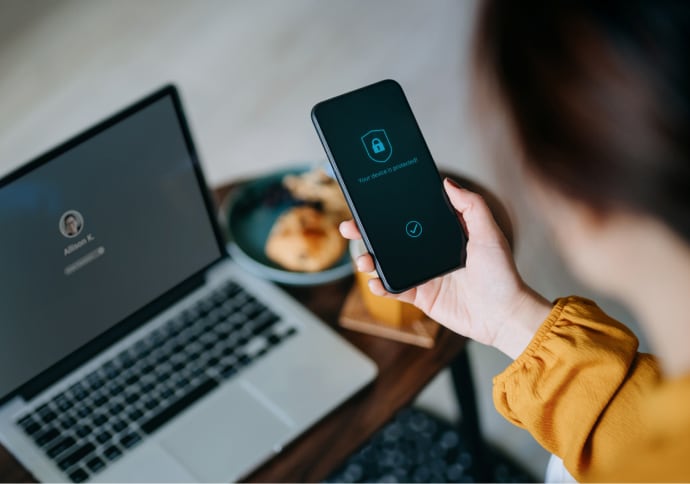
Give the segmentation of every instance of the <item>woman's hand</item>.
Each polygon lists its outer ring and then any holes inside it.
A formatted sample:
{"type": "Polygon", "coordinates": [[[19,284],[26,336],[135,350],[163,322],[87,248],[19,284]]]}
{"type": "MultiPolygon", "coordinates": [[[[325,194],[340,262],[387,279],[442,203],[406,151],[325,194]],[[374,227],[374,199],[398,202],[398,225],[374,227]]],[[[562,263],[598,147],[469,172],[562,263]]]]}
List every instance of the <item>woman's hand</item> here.
{"type": "MultiPolygon", "coordinates": [[[[370,290],[376,295],[383,295],[413,304],[435,320],[456,332],[482,343],[496,347],[512,358],[516,358],[524,350],[551,309],[551,304],[524,283],[518,273],[507,241],[495,221],[487,205],[480,196],[457,186],[447,178],[443,185],[468,235],[466,267],[432,280],[400,294],[391,294],[385,290],[379,278],[375,278],[369,281],[370,290]]],[[[362,237],[352,220],[341,223],[340,230],[343,236],[349,239],[357,239],[362,237]]],[[[375,271],[372,255],[365,254],[356,261],[357,269],[364,272],[375,271]]]]}

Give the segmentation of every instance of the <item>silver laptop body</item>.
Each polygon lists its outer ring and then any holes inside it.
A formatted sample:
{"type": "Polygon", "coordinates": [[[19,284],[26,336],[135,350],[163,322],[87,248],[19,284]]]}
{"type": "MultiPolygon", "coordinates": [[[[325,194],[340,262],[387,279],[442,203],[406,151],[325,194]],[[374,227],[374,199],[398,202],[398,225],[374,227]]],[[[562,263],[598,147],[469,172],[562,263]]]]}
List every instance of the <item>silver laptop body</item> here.
{"type": "Polygon", "coordinates": [[[0,440],[41,481],[146,482],[234,481],[242,478],[374,378],[376,366],[280,289],[244,271],[227,257],[176,90],[170,85],[0,180],[0,264],[4,269],[0,279],[0,440]]]}

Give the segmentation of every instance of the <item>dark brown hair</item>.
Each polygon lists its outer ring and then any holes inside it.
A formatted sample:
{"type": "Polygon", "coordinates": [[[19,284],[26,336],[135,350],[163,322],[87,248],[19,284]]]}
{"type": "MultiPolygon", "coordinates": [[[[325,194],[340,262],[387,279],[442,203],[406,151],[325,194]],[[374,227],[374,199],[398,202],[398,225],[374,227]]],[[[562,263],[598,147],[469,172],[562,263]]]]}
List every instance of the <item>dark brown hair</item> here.
{"type": "Polygon", "coordinates": [[[601,212],[616,209],[643,211],[661,220],[690,242],[690,5],[689,1],[651,0],[610,1],[606,0],[487,0],[481,8],[475,47],[478,80],[487,87],[506,115],[529,170],[566,195],[584,202],[601,212]]]}

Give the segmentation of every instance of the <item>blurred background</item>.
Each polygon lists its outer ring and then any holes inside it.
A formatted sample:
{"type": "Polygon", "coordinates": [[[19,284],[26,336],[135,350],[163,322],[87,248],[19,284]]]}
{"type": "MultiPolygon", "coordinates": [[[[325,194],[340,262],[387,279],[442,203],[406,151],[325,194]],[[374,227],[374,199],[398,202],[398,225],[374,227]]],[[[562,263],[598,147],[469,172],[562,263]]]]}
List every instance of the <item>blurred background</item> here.
{"type": "MultiPolygon", "coordinates": [[[[520,194],[520,180],[497,166],[485,151],[470,100],[470,44],[477,4],[472,0],[355,0],[336,2],[313,0],[99,0],[0,0],[0,176],[165,83],[174,83],[180,88],[208,181],[212,187],[237,178],[261,174],[297,162],[325,158],[309,117],[311,107],[318,101],[387,77],[401,82],[438,165],[472,178],[495,191],[507,206],[516,225],[518,266],[528,283],[549,298],[576,293],[596,299],[608,312],[636,328],[624,309],[577,284],[563,266],[537,216],[520,194]]],[[[525,432],[511,426],[495,412],[491,398],[491,378],[510,362],[506,357],[491,349],[472,343],[470,350],[480,403],[481,421],[487,439],[513,456],[537,476],[543,476],[548,454],[525,432]]],[[[416,403],[448,418],[459,417],[446,371],[425,390],[416,403]]]]}

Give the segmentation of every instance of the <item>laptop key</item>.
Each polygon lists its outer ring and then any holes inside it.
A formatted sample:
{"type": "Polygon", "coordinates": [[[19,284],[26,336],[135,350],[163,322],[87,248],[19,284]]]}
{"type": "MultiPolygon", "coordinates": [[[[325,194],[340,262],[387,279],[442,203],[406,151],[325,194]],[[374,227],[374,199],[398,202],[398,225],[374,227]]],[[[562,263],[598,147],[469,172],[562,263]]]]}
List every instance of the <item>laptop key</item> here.
{"type": "Polygon", "coordinates": [[[128,414],[128,418],[133,421],[138,421],[144,414],[140,409],[136,408],[133,408],[128,414]]]}
{"type": "Polygon", "coordinates": [[[208,326],[212,327],[222,318],[222,314],[220,310],[217,308],[215,308],[211,310],[207,316],[208,324],[208,326]]]}
{"type": "Polygon", "coordinates": [[[42,447],[49,443],[59,436],[59,431],[54,428],[49,428],[49,429],[40,434],[34,436],[36,444],[42,447]]]}
{"type": "Polygon", "coordinates": [[[90,426],[86,425],[79,425],[75,430],[76,435],[81,438],[85,437],[90,434],[92,430],[90,426]]]}
{"type": "Polygon", "coordinates": [[[114,378],[119,374],[119,370],[117,366],[111,361],[108,361],[103,367],[103,369],[105,376],[108,380],[112,380],[114,378]]]}
{"type": "Polygon", "coordinates": [[[64,394],[61,394],[61,395],[54,399],[55,404],[58,409],[62,412],[64,412],[72,408],[73,404],[64,394]]]}
{"type": "Polygon", "coordinates": [[[238,371],[238,367],[235,365],[227,365],[220,370],[222,377],[226,379],[231,377],[235,375],[238,371]]]}
{"type": "Polygon", "coordinates": [[[159,404],[160,403],[157,399],[153,398],[149,398],[144,401],[144,405],[148,410],[152,410],[156,408],[159,404]]]}
{"type": "Polygon", "coordinates": [[[117,360],[120,365],[124,368],[127,369],[131,368],[136,362],[136,361],[128,351],[123,351],[117,356],[117,360]]]}
{"type": "Polygon", "coordinates": [[[125,380],[125,384],[128,386],[130,386],[138,382],[140,377],[138,374],[130,374],[125,380]]]}
{"type": "Polygon", "coordinates": [[[76,444],[76,440],[73,437],[69,436],[59,440],[58,442],[54,444],[48,449],[47,453],[49,457],[54,458],[60,454],[64,452],[76,444]]]}
{"type": "Polygon", "coordinates": [[[215,342],[217,338],[216,334],[212,332],[204,332],[199,338],[199,342],[202,344],[211,343],[215,342]]]}
{"type": "Polygon", "coordinates": [[[111,461],[115,460],[120,457],[122,453],[115,445],[109,447],[104,450],[104,455],[111,461]]]}
{"type": "Polygon", "coordinates": [[[85,389],[79,384],[77,384],[72,386],[72,394],[77,401],[81,401],[87,397],[87,393],[85,389]]]}
{"type": "Polygon", "coordinates": [[[96,436],[96,440],[99,444],[103,444],[107,442],[111,439],[112,435],[108,432],[107,431],[103,431],[96,436]]]}
{"type": "Polygon", "coordinates": [[[196,306],[204,313],[208,313],[214,306],[213,302],[207,299],[202,299],[196,306]]]}
{"type": "Polygon", "coordinates": [[[16,421],[17,424],[23,427],[28,424],[34,421],[34,417],[30,414],[26,414],[18,419],[16,421]]]}
{"type": "Polygon", "coordinates": [[[92,408],[91,408],[87,406],[82,406],[78,408],[77,408],[76,412],[77,416],[81,418],[85,418],[89,416],[92,412],[92,408]]]}
{"type": "Polygon", "coordinates": [[[227,318],[226,322],[231,325],[235,328],[242,325],[247,322],[246,318],[243,314],[236,312],[234,313],[233,313],[227,318]]]}
{"type": "Polygon", "coordinates": [[[115,432],[119,432],[127,428],[127,424],[124,421],[120,420],[116,420],[116,421],[112,423],[112,427],[115,432]]]}
{"type": "Polygon", "coordinates": [[[92,389],[99,389],[103,384],[104,383],[102,378],[98,373],[98,371],[95,371],[86,376],[85,380],[89,385],[92,389]]]}
{"type": "Polygon", "coordinates": [[[95,444],[88,442],[71,453],[59,461],[58,465],[62,470],[66,470],[76,464],[82,459],[95,450],[95,444]]]}
{"type": "Polygon", "coordinates": [[[151,333],[148,339],[151,342],[152,346],[157,347],[165,341],[166,337],[165,332],[161,329],[159,328],[151,333]]]}
{"type": "Polygon", "coordinates": [[[159,428],[195,402],[216,388],[218,384],[215,380],[207,379],[174,403],[156,415],[141,424],[142,430],[148,434],[151,434],[159,428]]]}
{"type": "Polygon", "coordinates": [[[123,436],[120,441],[121,445],[126,448],[130,448],[138,444],[142,440],[140,435],[134,432],[130,432],[123,436]]]}
{"type": "Polygon", "coordinates": [[[209,351],[215,346],[216,342],[215,339],[214,341],[210,341],[204,344],[203,347],[204,351],[209,351]]]}
{"type": "Polygon", "coordinates": [[[72,482],[79,483],[84,482],[89,476],[87,472],[81,468],[77,468],[76,470],[72,471],[69,475],[70,480],[72,480],[72,482]]]}
{"type": "Polygon", "coordinates": [[[33,435],[41,429],[41,425],[30,415],[27,415],[17,421],[17,424],[22,427],[25,432],[29,435],[33,435]]]}
{"type": "Polygon", "coordinates": [[[117,402],[110,404],[109,410],[111,415],[116,416],[122,413],[124,409],[124,406],[118,402],[117,402]]]}
{"type": "Polygon", "coordinates": [[[74,418],[70,415],[66,415],[60,419],[60,425],[62,429],[68,430],[72,428],[77,422],[75,418],[74,418]]]}
{"type": "Polygon", "coordinates": [[[189,372],[189,378],[193,379],[198,378],[205,376],[206,368],[207,367],[197,366],[199,367],[192,368],[189,372]]]}
{"type": "Polygon", "coordinates": [[[179,389],[183,388],[189,385],[189,383],[190,383],[188,379],[184,377],[177,377],[174,382],[174,386],[178,388],[179,389]]]}
{"type": "Polygon", "coordinates": [[[255,359],[264,356],[269,350],[269,346],[266,346],[256,353],[254,356],[255,359]]]}
{"type": "Polygon", "coordinates": [[[226,301],[227,297],[227,296],[224,290],[220,289],[215,289],[211,295],[211,298],[216,305],[220,305],[226,301]]]}
{"type": "Polygon", "coordinates": [[[108,416],[106,414],[100,413],[94,416],[92,421],[95,426],[100,427],[105,424],[108,420],[108,416]]]}
{"type": "Polygon", "coordinates": [[[261,337],[256,337],[249,341],[249,342],[244,349],[245,352],[250,355],[256,355],[267,346],[265,339],[261,337]]]}
{"type": "Polygon", "coordinates": [[[271,333],[267,338],[268,342],[270,345],[274,345],[280,342],[281,340],[280,336],[275,334],[276,333],[271,333]]]}
{"type": "Polygon", "coordinates": [[[257,321],[257,324],[252,328],[252,332],[255,336],[265,332],[269,328],[279,321],[280,319],[276,314],[271,313],[266,315],[262,315],[257,321]]]}
{"type": "Polygon", "coordinates": [[[107,396],[101,393],[102,394],[99,394],[94,398],[93,403],[95,406],[100,407],[107,403],[108,399],[107,396]]]}
{"type": "Polygon", "coordinates": [[[160,394],[161,398],[166,399],[170,399],[174,394],[174,390],[170,388],[166,388],[162,390],[160,394]]]}
{"type": "Polygon", "coordinates": [[[241,290],[240,286],[237,283],[233,282],[228,282],[222,289],[225,293],[227,297],[232,297],[239,293],[241,290]]]}
{"type": "Polygon", "coordinates": [[[145,394],[150,392],[155,386],[156,382],[154,381],[147,380],[141,384],[141,392],[145,394]]]}
{"type": "Polygon", "coordinates": [[[40,406],[34,411],[40,415],[42,415],[47,412],[50,411],[50,408],[48,404],[44,404],[40,406]]]}
{"type": "Polygon", "coordinates": [[[98,457],[95,457],[91,459],[86,464],[89,469],[90,470],[95,473],[99,471],[105,467],[105,464],[103,460],[98,457]]]}
{"type": "Polygon", "coordinates": [[[145,356],[143,355],[149,351],[150,351],[151,347],[150,343],[145,339],[140,339],[142,340],[139,340],[135,343],[133,348],[135,353],[139,356],[145,356]]]}
{"type": "Polygon", "coordinates": [[[58,415],[54,412],[49,410],[41,415],[42,419],[45,423],[49,423],[56,419],[58,415]]]}
{"type": "Polygon", "coordinates": [[[243,308],[243,311],[249,319],[254,319],[266,309],[264,306],[258,303],[249,304],[243,308]]]}
{"type": "Polygon", "coordinates": [[[157,367],[154,371],[155,376],[159,377],[168,373],[172,371],[172,366],[170,362],[170,355],[166,355],[163,361],[157,363],[157,367]]]}
{"type": "Polygon", "coordinates": [[[108,385],[107,389],[108,393],[112,396],[117,396],[123,392],[124,388],[121,384],[117,383],[112,383],[108,385]]]}
{"type": "Polygon", "coordinates": [[[24,431],[29,435],[33,435],[41,429],[41,425],[34,421],[32,421],[25,426],[24,427],[24,431]]]}

